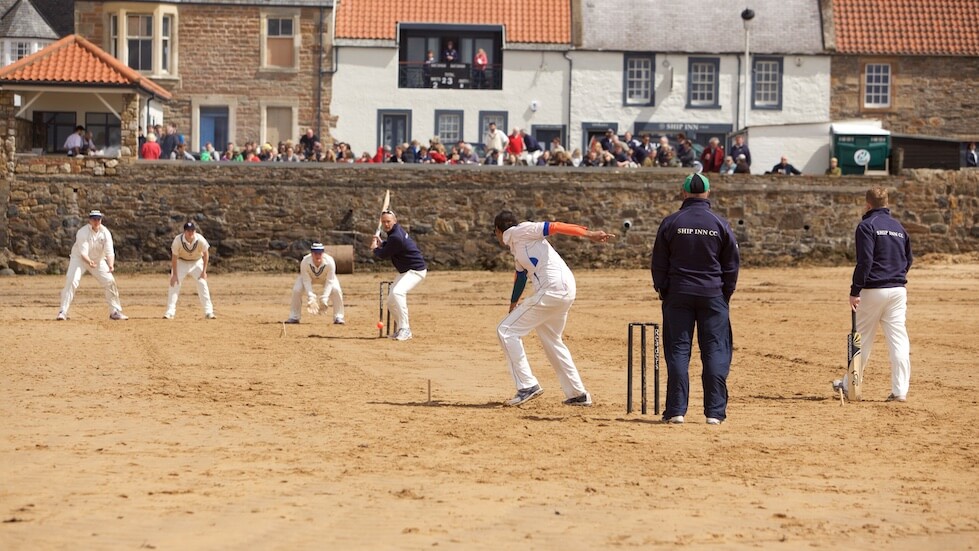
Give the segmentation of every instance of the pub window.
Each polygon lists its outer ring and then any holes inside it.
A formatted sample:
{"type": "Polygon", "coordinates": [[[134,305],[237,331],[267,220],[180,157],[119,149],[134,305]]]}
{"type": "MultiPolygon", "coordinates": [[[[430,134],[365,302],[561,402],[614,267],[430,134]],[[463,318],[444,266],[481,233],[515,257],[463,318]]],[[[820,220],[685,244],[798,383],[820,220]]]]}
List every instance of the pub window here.
{"type": "Polygon", "coordinates": [[[753,60],[753,86],[752,107],[756,109],[768,109],[777,110],[782,108],[782,88],[783,58],[758,57],[753,60]]]}
{"type": "Polygon", "coordinates": [[[718,58],[690,58],[688,66],[688,81],[687,108],[719,108],[719,85],[718,78],[720,62],[718,58]]]}
{"type": "Polygon", "coordinates": [[[262,14],[263,19],[261,45],[262,69],[284,69],[292,71],[299,68],[299,28],[300,16],[298,10],[270,10],[262,14]]]}

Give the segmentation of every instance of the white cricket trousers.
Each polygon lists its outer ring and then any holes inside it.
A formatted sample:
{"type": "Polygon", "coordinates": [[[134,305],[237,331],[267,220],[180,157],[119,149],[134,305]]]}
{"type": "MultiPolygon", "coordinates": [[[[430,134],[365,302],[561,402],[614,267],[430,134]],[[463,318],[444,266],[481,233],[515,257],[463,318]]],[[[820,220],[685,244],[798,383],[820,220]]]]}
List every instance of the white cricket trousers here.
{"type": "Polygon", "coordinates": [[[392,283],[388,298],[388,307],[395,321],[397,330],[406,329],[410,329],[407,305],[407,294],[423,280],[427,274],[427,270],[410,270],[396,276],[392,283]]]}
{"type": "Polygon", "coordinates": [[[497,328],[499,338],[507,358],[511,374],[518,390],[526,389],[539,384],[531,370],[521,339],[535,329],[545,353],[555,372],[566,397],[570,398],[582,395],[586,391],[570,353],[562,338],[569,311],[575,299],[574,294],[557,295],[538,292],[524,301],[504,318],[497,328]]]}
{"type": "Polygon", "coordinates": [[[80,258],[71,256],[66,275],[66,282],[61,294],[60,312],[68,316],[68,311],[81,278],[85,271],[89,272],[105,290],[105,297],[108,304],[110,316],[113,312],[122,311],[118,289],[113,275],[109,270],[106,260],[101,260],[94,269],[80,258]]]}
{"type": "MultiPolygon", "coordinates": [[[[322,294],[319,300],[328,299],[334,309],[334,320],[344,318],[344,309],[342,292],[338,278],[334,278],[326,283],[322,294]]],[[[304,303],[305,291],[301,274],[297,278],[293,288],[290,315],[290,319],[300,320],[305,302],[304,303]]],[[[328,303],[324,302],[321,307],[321,311],[325,311],[328,303]]]]}
{"type": "Polygon", "coordinates": [[[878,325],[882,328],[885,340],[888,347],[891,365],[891,391],[894,396],[901,397],[908,395],[911,371],[909,338],[906,328],[906,315],[907,293],[905,287],[894,287],[877,289],[863,289],[860,294],[860,303],[856,311],[857,329],[862,338],[862,348],[860,353],[863,357],[865,369],[869,363],[878,325]]]}
{"type": "Polygon", "coordinates": [[[203,259],[199,259],[195,261],[188,261],[177,259],[177,280],[176,284],[169,287],[168,294],[168,301],[166,315],[174,317],[182,282],[187,276],[191,276],[195,278],[197,283],[197,293],[205,315],[213,314],[213,307],[209,293],[209,288],[207,280],[200,278],[204,268],[203,259]]]}

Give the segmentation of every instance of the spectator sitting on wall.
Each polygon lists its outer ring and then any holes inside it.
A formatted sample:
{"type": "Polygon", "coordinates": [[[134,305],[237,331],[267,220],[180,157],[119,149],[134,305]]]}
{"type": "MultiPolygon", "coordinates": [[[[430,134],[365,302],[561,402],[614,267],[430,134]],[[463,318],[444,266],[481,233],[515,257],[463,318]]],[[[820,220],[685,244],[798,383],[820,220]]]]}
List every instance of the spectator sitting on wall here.
{"type": "Polygon", "coordinates": [[[463,164],[479,164],[480,162],[478,154],[476,154],[472,145],[466,142],[463,146],[462,153],[460,159],[463,164]]]}
{"type": "Polygon", "coordinates": [[[364,163],[362,164],[372,163],[373,159],[370,153],[365,151],[361,155],[355,162],[359,164],[364,163]]]}
{"type": "Polygon", "coordinates": [[[218,160],[213,157],[213,145],[209,142],[207,142],[200,152],[200,160],[203,162],[207,162],[215,160],[218,160]]]}
{"type": "Polygon", "coordinates": [[[676,163],[674,150],[670,144],[667,136],[661,136],[659,140],[659,144],[656,150],[656,164],[662,167],[667,167],[672,166],[676,163]]]}
{"type": "Polygon", "coordinates": [[[170,156],[170,160],[184,160],[195,161],[196,159],[190,152],[186,151],[186,144],[178,144],[176,148],[171,152],[170,156]]]}
{"type": "Polygon", "coordinates": [[[747,162],[745,154],[740,154],[737,158],[735,167],[734,174],[750,174],[750,167],[747,162]]]}
{"type": "Polygon", "coordinates": [[[582,151],[576,147],[571,154],[571,159],[572,166],[577,167],[581,166],[583,161],[582,151]]]}
{"type": "Polygon", "coordinates": [[[229,142],[226,147],[219,160],[226,161],[232,161],[234,156],[235,146],[234,142],[229,142]]]}
{"type": "Polygon", "coordinates": [[[612,166],[623,168],[628,167],[636,167],[637,165],[632,159],[631,155],[627,153],[624,145],[622,142],[618,142],[613,145],[612,156],[614,160],[614,164],[612,166]]]}
{"type": "Polygon", "coordinates": [[[304,157],[310,157],[313,153],[314,144],[319,141],[319,137],[315,135],[313,128],[307,128],[306,132],[299,140],[300,148],[304,157]]]}
{"type": "Polygon", "coordinates": [[[141,148],[140,153],[140,158],[147,160],[154,160],[159,159],[161,152],[160,146],[157,142],[157,137],[152,131],[146,135],[146,141],[141,148]]]}
{"type": "Polygon", "coordinates": [[[719,170],[721,175],[725,175],[734,174],[735,169],[736,165],[733,158],[729,155],[725,156],[724,160],[719,170]]]}
{"type": "Polygon", "coordinates": [[[794,175],[801,175],[801,172],[788,162],[787,157],[783,155],[779,163],[773,166],[772,170],[770,172],[771,174],[794,175]]]}
{"type": "Polygon", "coordinates": [[[527,164],[527,160],[524,146],[523,135],[520,128],[514,127],[511,133],[508,137],[508,142],[506,149],[508,156],[512,156],[515,160],[521,164],[527,164]]]}
{"type": "Polygon", "coordinates": [[[538,140],[534,136],[523,130],[521,133],[523,139],[525,151],[529,158],[528,164],[533,165],[540,164],[536,161],[542,156],[543,149],[538,140]]]}
{"type": "Polygon", "coordinates": [[[68,136],[64,144],[64,148],[67,152],[68,157],[72,157],[80,154],[84,154],[82,151],[85,145],[84,139],[85,127],[80,125],[75,127],[75,132],[68,136]]]}
{"type": "Polygon", "coordinates": [[[681,166],[686,167],[692,167],[696,157],[692,142],[686,138],[685,134],[679,133],[677,136],[678,145],[676,151],[676,157],[679,161],[681,166]]]}
{"type": "Polygon", "coordinates": [[[735,142],[730,151],[730,155],[736,159],[737,159],[739,155],[744,155],[746,163],[750,168],[751,162],[751,154],[749,149],[745,142],[745,138],[743,134],[735,135],[735,142]]]}
{"type": "Polygon", "coordinates": [[[599,141],[603,150],[608,151],[612,151],[613,145],[618,140],[614,129],[608,127],[603,137],[599,141]]]}
{"type": "Polygon", "coordinates": [[[830,165],[825,172],[826,176],[834,177],[838,177],[842,176],[842,172],[840,167],[838,165],[838,160],[835,156],[830,159],[830,165]]]}

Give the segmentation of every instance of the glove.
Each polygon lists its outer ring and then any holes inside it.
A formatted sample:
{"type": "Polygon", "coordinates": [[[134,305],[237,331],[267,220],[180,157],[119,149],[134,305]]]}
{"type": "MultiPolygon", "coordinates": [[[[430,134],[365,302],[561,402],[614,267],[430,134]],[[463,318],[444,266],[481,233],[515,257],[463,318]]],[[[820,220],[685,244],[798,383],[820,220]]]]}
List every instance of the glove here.
{"type": "Polygon", "coordinates": [[[320,300],[322,304],[323,307],[325,308],[329,306],[329,296],[327,295],[323,295],[320,300]]]}
{"type": "Polygon", "coordinates": [[[314,294],[309,294],[307,301],[307,310],[310,314],[314,315],[318,315],[320,310],[319,305],[314,294]]]}

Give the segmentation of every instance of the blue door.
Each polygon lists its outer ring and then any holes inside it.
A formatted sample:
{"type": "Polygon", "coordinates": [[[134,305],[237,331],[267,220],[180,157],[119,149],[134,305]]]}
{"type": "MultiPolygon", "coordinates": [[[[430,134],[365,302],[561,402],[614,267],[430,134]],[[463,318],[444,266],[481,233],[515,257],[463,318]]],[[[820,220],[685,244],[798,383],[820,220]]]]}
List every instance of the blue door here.
{"type": "Polygon", "coordinates": [[[200,109],[200,131],[199,150],[205,149],[205,145],[209,143],[213,144],[216,150],[222,151],[228,142],[229,134],[228,122],[229,116],[229,110],[227,106],[202,106],[200,109]]]}

